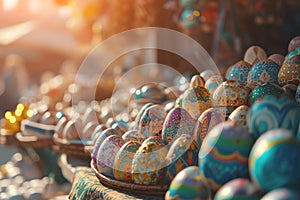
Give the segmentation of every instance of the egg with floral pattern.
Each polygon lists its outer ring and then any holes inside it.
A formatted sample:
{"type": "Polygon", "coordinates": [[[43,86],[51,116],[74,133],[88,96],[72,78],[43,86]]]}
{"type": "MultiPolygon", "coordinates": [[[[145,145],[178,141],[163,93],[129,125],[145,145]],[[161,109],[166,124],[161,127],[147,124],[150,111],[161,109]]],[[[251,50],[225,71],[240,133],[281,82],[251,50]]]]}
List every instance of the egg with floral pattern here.
{"type": "Polygon", "coordinates": [[[233,111],[229,116],[228,120],[232,121],[233,123],[234,121],[234,124],[241,126],[247,127],[247,116],[249,109],[249,107],[245,105],[241,105],[243,106],[240,106],[233,111]]]}
{"type": "Polygon", "coordinates": [[[223,82],[223,78],[219,75],[215,75],[213,76],[212,76],[209,78],[208,79],[206,82],[204,87],[207,88],[211,96],[212,96],[217,87],[223,82]]]}
{"type": "Polygon", "coordinates": [[[247,82],[247,80],[248,74],[251,69],[252,65],[244,61],[240,61],[236,63],[235,63],[232,67],[229,72],[228,77],[225,77],[229,80],[234,80],[241,84],[245,85],[247,82]]]}
{"type": "Polygon", "coordinates": [[[264,84],[256,86],[251,92],[249,95],[248,100],[249,107],[250,106],[256,101],[262,100],[264,97],[265,96],[270,95],[274,96],[278,98],[284,95],[284,92],[282,88],[276,84],[270,83],[264,83],[264,84]]]}
{"type": "Polygon", "coordinates": [[[285,60],[281,68],[280,69],[278,76],[278,80],[280,84],[284,85],[289,84],[294,84],[298,85],[300,82],[300,54],[299,54],[285,60]]]}

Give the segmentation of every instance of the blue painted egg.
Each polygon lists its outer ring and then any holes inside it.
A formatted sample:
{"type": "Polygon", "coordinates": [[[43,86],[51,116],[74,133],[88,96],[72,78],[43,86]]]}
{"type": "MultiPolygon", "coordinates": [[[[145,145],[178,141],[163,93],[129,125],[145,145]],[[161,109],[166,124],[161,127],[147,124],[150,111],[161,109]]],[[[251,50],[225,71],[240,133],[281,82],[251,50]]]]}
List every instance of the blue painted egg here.
{"type": "Polygon", "coordinates": [[[276,84],[270,83],[265,83],[261,85],[259,85],[253,89],[249,95],[248,100],[249,107],[250,106],[256,101],[262,100],[266,95],[270,95],[274,96],[278,98],[284,95],[284,92],[282,88],[276,84]]]}
{"type": "Polygon", "coordinates": [[[270,192],[265,195],[260,199],[263,200],[298,200],[300,199],[300,195],[299,191],[295,190],[293,190],[285,188],[280,188],[282,189],[277,189],[270,192]]]}
{"type": "Polygon", "coordinates": [[[297,104],[300,105],[300,83],[297,88],[297,89],[295,97],[297,104]]]}
{"type": "Polygon", "coordinates": [[[289,52],[285,57],[285,58],[284,62],[288,62],[293,59],[291,58],[294,57],[298,55],[300,55],[300,47],[297,48],[293,51],[289,52]]]}
{"type": "Polygon", "coordinates": [[[222,77],[218,75],[214,75],[214,76],[209,77],[206,82],[204,87],[207,88],[211,96],[212,96],[217,87],[223,82],[223,81],[222,77]]]}
{"type": "Polygon", "coordinates": [[[244,61],[240,61],[238,62],[232,66],[227,77],[225,77],[229,80],[234,80],[241,84],[246,85],[247,81],[248,74],[251,69],[252,65],[244,61]]]}
{"type": "Polygon", "coordinates": [[[267,55],[265,51],[259,46],[252,46],[248,48],[245,53],[244,58],[243,60],[251,64],[251,65],[255,65],[257,63],[262,61],[267,58],[267,55]]]}
{"type": "Polygon", "coordinates": [[[284,128],[291,131],[296,135],[298,130],[298,128],[300,121],[300,108],[295,102],[291,100],[286,97],[277,98],[273,96],[267,96],[261,101],[255,102],[250,109],[249,113],[247,117],[247,123],[249,130],[255,138],[257,138],[264,133],[269,130],[279,128],[284,128]]]}
{"type": "Polygon", "coordinates": [[[268,191],[274,190],[274,189],[286,187],[287,188],[299,188],[300,184],[300,175],[299,171],[300,167],[300,143],[296,139],[293,133],[285,129],[275,129],[267,132],[260,136],[254,145],[251,151],[249,159],[249,169],[252,180],[258,184],[263,190],[268,191]]]}

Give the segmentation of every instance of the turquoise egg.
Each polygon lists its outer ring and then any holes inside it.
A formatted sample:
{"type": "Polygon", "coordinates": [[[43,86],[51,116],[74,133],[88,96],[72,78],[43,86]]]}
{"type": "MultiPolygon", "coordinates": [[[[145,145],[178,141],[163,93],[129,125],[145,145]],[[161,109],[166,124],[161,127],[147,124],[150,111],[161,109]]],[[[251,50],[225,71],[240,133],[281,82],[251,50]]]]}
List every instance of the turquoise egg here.
{"type": "Polygon", "coordinates": [[[234,80],[241,84],[246,85],[247,81],[248,74],[251,69],[252,65],[244,61],[240,61],[236,63],[235,63],[231,68],[229,72],[228,77],[225,77],[229,80],[234,80]]]}
{"type": "Polygon", "coordinates": [[[285,188],[280,188],[282,189],[277,189],[270,192],[265,195],[260,199],[263,200],[298,200],[300,199],[300,195],[299,191],[295,190],[293,190],[285,188]]]}
{"type": "Polygon", "coordinates": [[[253,89],[248,97],[248,103],[250,107],[255,101],[257,101],[262,100],[266,95],[270,95],[274,96],[278,98],[284,95],[284,92],[282,88],[276,84],[270,83],[265,83],[261,85],[259,85],[253,89]]]}

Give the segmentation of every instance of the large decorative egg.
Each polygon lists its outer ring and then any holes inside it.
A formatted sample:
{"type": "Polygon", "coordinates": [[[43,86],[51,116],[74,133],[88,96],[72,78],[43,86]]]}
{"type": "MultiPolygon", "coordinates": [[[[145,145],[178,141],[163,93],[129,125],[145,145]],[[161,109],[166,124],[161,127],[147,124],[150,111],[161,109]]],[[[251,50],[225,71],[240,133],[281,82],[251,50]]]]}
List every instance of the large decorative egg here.
{"type": "Polygon", "coordinates": [[[223,122],[214,127],[207,135],[202,144],[199,154],[199,166],[201,175],[204,179],[209,185],[214,192],[218,190],[221,186],[231,180],[238,178],[249,178],[248,167],[248,159],[254,140],[252,136],[248,132],[246,128],[239,126],[235,126],[230,122],[223,122]]]}
{"type": "Polygon", "coordinates": [[[191,166],[184,169],[178,173],[171,183],[168,191],[165,196],[166,200],[184,199],[197,200],[210,200],[212,197],[210,190],[210,189],[201,179],[199,175],[199,168],[196,166],[191,166]]]}
{"type": "Polygon", "coordinates": [[[298,200],[300,199],[300,195],[299,191],[285,188],[280,188],[282,189],[277,189],[270,192],[269,192],[260,199],[262,200],[298,200]]]}
{"type": "Polygon", "coordinates": [[[291,131],[296,135],[298,130],[298,128],[300,121],[300,108],[295,102],[291,100],[286,97],[277,98],[272,96],[266,96],[263,100],[255,103],[252,106],[247,117],[247,123],[249,130],[255,138],[257,138],[264,133],[269,130],[279,128],[284,128],[291,131]]]}
{"type": "Polygon", "coordinates": [[[295,49],[300,47],[300,36],[297,36],[293,38],[290,42],[288,46],[288,52],[291,52],[295,50],[295,49]]]}
{"type": "Polygon", "coordinates": [[[205,84],[205,88],[207,88],[211,96],[212,96],[217,87],[223,82],[223,78],[219,75],[213,75],[215,76],[210,76],[212,77],[208,78],[205,84]]]}
{"type": "Polygon", "coordinates": [[[252,180],[256,182],[263,190],[268,191],[284,187],[289,188],[299,188],[300,184],[300,175],[299,171],[300,167],[300,160],[298,159],[300,155],[300,143],[296,139],[293,133],[285,129],[275,129],[267,132],[260,136],[254,145],[251,151],[249,159],[249,169],[252,180]]]}
{"type": "Polygon", "coordinates": [[[206,88],[199,86],[198,87],[190,88],[186,90],[183,94],[182,101],[182,107],[188,111],[188,112],[195,120],[198,119],[201,114],[207,109],[211,107],[211,101],[209,92],[206,88]]]}
{"type": "Polygon", "coordinates": [[[259,62],[253,66],[248,75],[247,82],[248,86],[251,88],[253,88],[258,85],[265,83],[273,83],[278,84],[278,75],[280,68],[280,66],[271,60],[267,59],[263,60],[264,61],[259,62]]]}
{"type": "Polygon", "coordinates": [[[172,141],[177,137],[183,134],[188,134],[193,136],[194,132],[193,132],[196,122],[185,109],[181,108],[173,108],[167,115],[165,121],[163,125],[162,133],[162,137],[163,141],[167,144],[172,141]]]}
{"type": "Polygon", "coordinates": [[[295,97],[297,104],[300,105],[300,83],[297,88],[297,89],[295,97]]]}
{"type": "Polygon", "coordinates": [[[146,109],[155,104],[151,103],[148,103],[144,105],[143,105],[141,109],[139,111],[135,119],[135,124],[134,129],[137,130],[139,129],[139,122],[141,117],[146,109]]]}
{"type": "Polygon", "coordinates": [[[244,58],[243,60],[251,64],[251,65],[255,65],[257,63],[262,61],[267,58],[267,54],[266,53],[261,47],[257,46],[252,46],[248,48],[245,53],[244,58]]]}
{"type": "Polygon", "coordinates": [[[228,119],[233,122],[234,122],[234,124],[241,126],[247,127],[247,116],[249,109],[249,107],[245,105],[242,105],[237,108],[230,114],[228,119]]]}
{"type": "Polygon", "coordinates": [[[142,136],[147,138],[151,136],[160,136],[161,138],[161,133],[163,125],[165,119],[167,114],[163,107],[159,105],[153,105],[146,109],[140,119],[139,124],[139,129],[142,136]]]}
{"type": "Polygon", "coordinates": [[[198,158],[199,148],[197,143],[191,135],[183,134],[174,141],[171,146],[166,157],[167,168],[166,177],[168,183],[170,183],[176,175],[177,174],[183,169],[189,166],[197,166],[198,164],[198,158]]]}
{"type": "Polygon", "coordinates": [[[248,74],[251,69],[252,65],[244,61],[240,61],[238,62],[232,66],[229,72],[228,77],[225,77],[229,80],[234,80],[241,84],[246,85],[247,81],[248,74]]]}
{"type": "Polygon", "coordinates": [[[195,131],[194,136],[194,138],[197,142],[199,147],[201,147],[201,145],[208,132],[214,127],[218,124],[224,121],[226,117],[224,113],[222,113],[219,109],[215,108],[209,108],[201,114],[196,123],[194,131],[195,131]]]}
{"type": "Polygon", "coordinates": [[[116,155],[114,162],[114,167],[113,169],[114,177],[117,181],[118,180],[126,182],[132,182],[132,161],[134,156],[136,152],[139,148],[140,147],[140,143],[136,141],[128,141],[123,145],[116,155]]]}
{"type": "Polygon", "coordinates": [[[219,189],[214,198],[214,200],[222,200],[226,199],[227,200],[258,200],[261,198],[262,194],[258,186],[253,183],[248,179],[243,178],[239,178],[230,181],[225,184],[219,189]]]}
{"type": "Polygon", "coordinates": [[[280,66],[282,66],[283,63],[285,58],[283,55],[279,54],[273,54],[271,55],[267,58],[273,61],[279,65],[280,66]]]}
{"type": "Polygon", "coordinates": [[[203,87],[204,87],[205,83],[204,77],[203,79],[200,75],[194,75],[191,80],[190,82],[190,86],[191,88],[200,86],[203,87]]]}
{"type": "Polygon", "coordinates": [[[265,96],[270,95],[274,96],[278,98],[284,95],[284,92],[282,88],[276,84],[270,83],[264,83],[264,84],[256,86],[251,92],[249,95],[248,100],[249,107],[250,106],[256,101],[262,100],[265,96]]]}
{"type": "Polygon", "coordinates": [[[295,56],[294,56],[289,59],[285,60],[285,61],[280,69],[278,76],[278,80],[280,84],[284,85],[289,84],[294,84],[298,85],[300,82],[300,54],[295,56]]]}
{"type": "Polygon", "coordinates": [[[112,178],[114,177],[113,172],[114,163],[115,157],[117,153],[124,144],[125,143],[121,137],[117,135],[110,135],[103,141],[99,149],[97,157],[97,167],[100,172],[105,175],[112,178]]]}

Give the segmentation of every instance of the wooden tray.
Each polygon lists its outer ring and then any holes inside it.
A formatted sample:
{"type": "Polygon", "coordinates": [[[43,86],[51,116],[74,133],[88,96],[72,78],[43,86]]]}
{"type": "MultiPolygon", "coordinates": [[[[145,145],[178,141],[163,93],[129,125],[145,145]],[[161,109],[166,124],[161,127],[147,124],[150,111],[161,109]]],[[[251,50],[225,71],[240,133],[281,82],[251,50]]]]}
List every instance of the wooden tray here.
{"type": "Polygon", "coordinates": [[[42,139],[36,136],[31,136],[25,135],[21,132],[20,132],[16,134],[16,137],[19,143],[22,147],[42,148],[44,148],[51,147],[53,144],[53,139],[51,138],[44,138],[42,139]]]}

